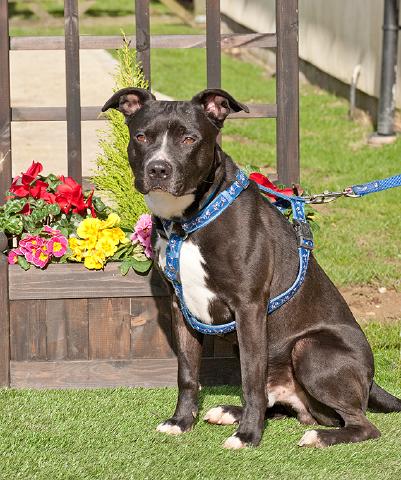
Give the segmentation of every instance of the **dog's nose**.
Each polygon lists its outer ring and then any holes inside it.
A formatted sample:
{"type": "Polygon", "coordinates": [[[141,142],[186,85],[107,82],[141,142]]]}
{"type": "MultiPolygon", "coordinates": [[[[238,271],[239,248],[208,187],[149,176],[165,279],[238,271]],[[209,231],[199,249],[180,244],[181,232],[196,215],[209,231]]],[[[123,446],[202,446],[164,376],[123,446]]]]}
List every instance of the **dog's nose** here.
{"type": "Polygon", "coordinates": [[[147,167],[147,173],[151,179],[158,179],[165,180],[171,177],[172,173],[172,167],[168,162],[160,160],[156,160],[149,163],[147,167]]]}

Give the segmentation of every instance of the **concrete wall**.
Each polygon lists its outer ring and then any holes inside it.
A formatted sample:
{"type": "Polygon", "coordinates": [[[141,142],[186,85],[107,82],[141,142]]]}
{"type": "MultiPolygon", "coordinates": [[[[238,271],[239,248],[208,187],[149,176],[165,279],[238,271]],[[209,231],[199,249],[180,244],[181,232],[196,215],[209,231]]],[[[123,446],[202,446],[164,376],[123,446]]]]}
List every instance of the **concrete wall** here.
{"type": "MultiPolygon", "coordinates": [[[[378,97],[380,84],[381,49],[384,0],[299,0],[299,12],[300,58],[310,63],[331,76],[345,83],[350,83],[355,66],[361,65],[361,71],[358,83],[358,89],[371,96],[378,97]]],[[[275,0],[221,0],[221,12],[236,22],[252,30],[260,32],[275,32],[275,0]]],[[[397,105],[401,107],[401,80],[399,77],[397,92],[397,105]]]]}

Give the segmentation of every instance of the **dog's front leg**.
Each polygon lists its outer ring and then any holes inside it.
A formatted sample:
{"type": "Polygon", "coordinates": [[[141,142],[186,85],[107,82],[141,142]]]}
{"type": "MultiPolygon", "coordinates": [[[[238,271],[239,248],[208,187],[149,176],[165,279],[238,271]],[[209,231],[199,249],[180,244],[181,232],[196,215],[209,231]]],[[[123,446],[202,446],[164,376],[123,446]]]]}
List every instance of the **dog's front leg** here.
{"type": "Polygon", "coordinates": [[[171,418],[160,424],[157,428],[158,431],[173,434],[179,434],[191,430],[199,410],[198,409],[199,374],[201,359],[203,335],[193,330],[187,325],[179,308],[176,298],[174,294],[172,303],[173,307],[173,325],[177,347],[178,363],[178,399],[175,412],[171,418]]]}
{"type": "Polygon", "coordinates": [[[262,434],[267,404],[266,382],[267,378],[267,363],[268,359],[267,352],[267,325],[266,304],[252,305],[246,309],[242,307],[236,313],[237,328],[240,356],[241,371],[244,407],[239,429],[225,441],[224,447],[234,449],[242,448],[246,446],[255,446],[259,444],[262,434]]]}

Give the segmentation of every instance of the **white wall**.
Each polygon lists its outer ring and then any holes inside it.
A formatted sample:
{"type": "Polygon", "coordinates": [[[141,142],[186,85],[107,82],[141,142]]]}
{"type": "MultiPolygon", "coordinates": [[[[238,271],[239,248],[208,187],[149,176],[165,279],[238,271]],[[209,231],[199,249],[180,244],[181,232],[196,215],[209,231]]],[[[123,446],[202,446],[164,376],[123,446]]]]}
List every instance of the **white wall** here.
{"type": "MultiPolygon", "coordinates": [[[[355,65],[361,64],[361,72],[357,88],[370,95],[378,97],[380,84],[381,50],[384,0],[299,0],[299,33],[300,57],[332,76],[346,83],[350,83],[355,65]]],[[[221,11],[237,22],[255,31],[262,32],[275,32],[275,0],[221,0],[221,11]]],[[[401,107],[401,78],[397,80],[397,105],[401,107]]],[[[401,46],[399,52],[399,62],[401,62],[401,46]]]]}

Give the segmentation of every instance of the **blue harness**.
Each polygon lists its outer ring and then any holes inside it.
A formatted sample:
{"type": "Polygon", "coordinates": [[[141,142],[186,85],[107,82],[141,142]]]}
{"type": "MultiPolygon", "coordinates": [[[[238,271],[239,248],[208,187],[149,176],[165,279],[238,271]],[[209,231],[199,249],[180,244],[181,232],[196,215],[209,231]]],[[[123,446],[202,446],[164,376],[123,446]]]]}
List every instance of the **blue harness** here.
{"type": "MultiPolygon", "coordinates": [[[[192,315],[185,303],[182,284],[179,279],[180,263],[180,251],[183,243],[190,234],[206,226],[220,215],[225,209],[229,207],[249,184],[249,178],[239,169],[236,175],[236,180],[225,190],[220,193],[197,214],[192,219],[179,224],[184,232],[184,236],[173,233],[169,236],[166,252],[166,265],[163,273],[172,284],[176,295],[179,300],[181,310],[188,324],[194,329],[203,334],[216,335],[226,334],[236,329],[236,321],[220,325],[211,325],[202,323],[192,315]]],[[[305,200],[300,197],[289,197],[259,185],[260,189],[292,204],[293,222],[298,241],[299,263],[299,271],[293,284],[284,292],[269,301],[267,311],[270,314],[280,307],[295,295],[301,286],[305,278],[310,253],[314,245],[310,227],[306,219],[304,210],[305,200]]],[[[168,221],[162,221],[163,227],[167,235],[172,222],[168,221]]]]}

